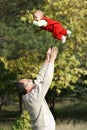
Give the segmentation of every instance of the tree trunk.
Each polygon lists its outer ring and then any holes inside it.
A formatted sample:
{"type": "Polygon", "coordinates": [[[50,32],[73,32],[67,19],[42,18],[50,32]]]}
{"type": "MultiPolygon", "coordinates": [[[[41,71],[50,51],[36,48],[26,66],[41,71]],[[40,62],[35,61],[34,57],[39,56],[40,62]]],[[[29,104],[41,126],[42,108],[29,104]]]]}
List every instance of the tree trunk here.
{"type": "Polygon", "coordinates": [[[20,114],[22,113],[22,96],[23,95],[19,94],[19,102],[20,114]]]}

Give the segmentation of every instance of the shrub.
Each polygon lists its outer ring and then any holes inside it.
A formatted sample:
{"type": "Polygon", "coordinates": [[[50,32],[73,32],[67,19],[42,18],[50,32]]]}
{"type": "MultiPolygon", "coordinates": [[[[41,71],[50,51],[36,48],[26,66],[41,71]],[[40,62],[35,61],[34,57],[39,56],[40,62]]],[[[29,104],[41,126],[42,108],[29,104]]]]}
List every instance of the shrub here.
{"type": "Polygon", "coordinates": [[[20,118],[17,119],[13,126],[13,130],[31,130],[30,119],[30,117],[27,111],[23,111],[23,112],[20,118]]]}

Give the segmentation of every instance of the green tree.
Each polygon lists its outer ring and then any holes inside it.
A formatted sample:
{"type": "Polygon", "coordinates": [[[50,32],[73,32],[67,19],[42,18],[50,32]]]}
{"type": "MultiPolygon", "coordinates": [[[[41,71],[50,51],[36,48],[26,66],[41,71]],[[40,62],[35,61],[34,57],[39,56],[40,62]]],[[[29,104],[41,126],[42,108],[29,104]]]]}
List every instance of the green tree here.
{"type": "Polygon", "coordinates": [[[7,69],[7,62],[4,58],[0,58],[0,111],[2,108],[2,106],[9,100],[5,97],[9,97],[7,96],[10,95],[12,93],[14,93],[15,89],[15,87],[12,87],[11,81],[16,79],[16,74],[15,73],[10,71],[10,70],[7,69]]]}
{"type": "MultiPolygon", "coordinates": [[[[1,16],[4,15],[4,16],[0,23],[1,33],[3,37],[3,43],[2,41],[0,45],[1,47],[0,52],[1,56],[5,56],[9,61],[9,65],[11,63],[10,59],[13,59],[14,64],[13,65],[13,70],[14,72],[16,68],[17,77],[18,79],[24,77],[28,77],[28,78],[32,77],[34,78],[37,71],[36,67],[33,66],[33,64],[37,66],[41,63],[44,56],[40,56],[45,53],[48,47],[50,47],[54,45],[58,46],[59,50],[59,54],[55,65],[55,72],[54,77],[51,88],[52,90],[55,86],[57,94],[60,94],[64,87],[64,89],[70,88],[71,90],[78,89],[78,87],[79,81],[82,89],[83,85],[87,85],[87,79],[86,81],[87,71],[87,54],[86,50],[87,46],[86,40],[87,42],[86,33],[86,25],[87,27],[86,17],[87,7],[86,9],[87,4],[86,0],[63,0],[59,1],[55,0],[56,1],[50,0],[46,0],[42,2],[36,7],[37,3],[35,6],[31,1],[26,1],[28,0],[22,1],[13,1],[16,5],[14,10],[16,15],[8,15],[8,19],[5,18],[7,18],[4,14],[4,8],[1,8],[2,10],[1,16]],[[31,22],[32,20],[32,15],[33,11],[38,8],[39,8],[43,10],[46,15],[61,22],[63,26],[71,30],[72,34],[71,38],[67,39],[67,40],[66,44],[62,44],[57,40],[53,38],[51,34],[45,31],[42,31],[36,34],[34,34],[35,26],[33,26],[31,22]],[[28,56],[29,58],[29,64],[27,61],[26,63],[28,56]],[[13,22],[12,19],[14,16],[15,20],[13,22]],[[29,66],[29,72],[27,71],[28,69],[28,64],[29,66]],[[19,59],[16,63],[16,59],[18,58],[19,59]],[[25,18],[25,22],[24,20],[20,18],[25,18]],[[32,73],[31,75],[32,69],[34,73],[32,73]],[[32,58],[35,57],[35,59],[32,58]],[[19,67],[16,66],[18,65],[19,67]]],[[[11,4],[8,4],[5,8],[7,12],[7,10],[9,6],[13,7],[11,1],[11,4]]],[[[13,8],[9,8],[10,9],[12,13],[13,8]]],[[[3,7],[5,6],[4,4],[3,7]]]]}

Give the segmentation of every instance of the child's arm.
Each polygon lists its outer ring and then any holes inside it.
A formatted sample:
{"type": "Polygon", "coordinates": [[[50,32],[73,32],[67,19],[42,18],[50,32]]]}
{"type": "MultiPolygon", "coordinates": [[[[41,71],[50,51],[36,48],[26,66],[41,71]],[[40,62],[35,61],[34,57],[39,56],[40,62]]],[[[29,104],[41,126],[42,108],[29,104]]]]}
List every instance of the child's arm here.
{"type": "Polygon", "coordinates": [[[33,24],[40,27],[45,26],[47,26],[47,22],[45,20],[35,21],[34,19],[33,24]]]}

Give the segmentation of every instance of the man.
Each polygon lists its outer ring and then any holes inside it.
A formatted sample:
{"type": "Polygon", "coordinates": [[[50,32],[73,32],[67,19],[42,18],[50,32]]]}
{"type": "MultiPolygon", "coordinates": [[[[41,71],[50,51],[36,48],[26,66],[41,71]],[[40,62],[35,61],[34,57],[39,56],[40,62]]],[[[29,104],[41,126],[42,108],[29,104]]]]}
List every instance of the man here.
{"type": "Polygon", "coordinates": [[[50,86],[52,81],[54,70],[54,62],[57,56],[58,51],[56,47],[52,47],[52,50],[50,47],[47,52],[45,61],[40,70],[37,76],[36,80],[32,81],[32,79],[20,79],[18,82],[18,86],[20,93],[24,96],[22,96],[25,103],[28,109],[30,115],[32,126],[32,130],[55,130],[55,121],[53,116],[49,108],[45,99],[45,97],[50,86]]]}

